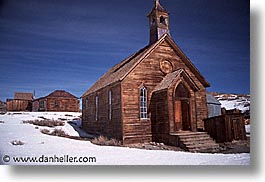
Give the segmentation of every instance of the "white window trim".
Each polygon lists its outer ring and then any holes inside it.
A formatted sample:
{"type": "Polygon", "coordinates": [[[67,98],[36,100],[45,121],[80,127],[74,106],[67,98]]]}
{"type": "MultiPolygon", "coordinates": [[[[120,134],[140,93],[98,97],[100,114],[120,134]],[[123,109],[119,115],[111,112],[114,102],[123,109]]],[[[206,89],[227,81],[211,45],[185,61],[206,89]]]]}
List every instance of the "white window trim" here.
{"type": "Polygon", "coordinates": [[[139,113],[140,111],[140,118],[141,120],[145,120],[148,119],[147,106],[147,91],[146,86],[145,88],[144,86],[140,88],[140,93],[139,97],[140,105],[139,109],[140,107],[139,113]]]}
{"type": "Polygon", "coordinates": [[[95,120],[98,121],[98,99],[99,101],[98,96],[96,96],[95,99],[95,110],[96,108],[95,116],[95,120]]]}
{"type": "Polygon", "coordinates": [[[109,120],[112,120],[112,92],[110,89],[109,94],[109,120]]]}

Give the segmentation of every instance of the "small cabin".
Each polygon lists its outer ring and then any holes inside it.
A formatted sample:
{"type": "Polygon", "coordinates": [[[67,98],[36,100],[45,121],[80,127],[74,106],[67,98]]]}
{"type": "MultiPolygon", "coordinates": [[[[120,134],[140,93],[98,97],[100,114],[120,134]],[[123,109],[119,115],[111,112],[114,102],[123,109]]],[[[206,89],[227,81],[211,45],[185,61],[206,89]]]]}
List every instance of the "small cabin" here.
{"type": "Polygon", "coordinates": [[[32,111],[33,94],[32,93],[16,92],[15,91],[14,98],[15,99],[7,99],[6,106],[7,104],[7,111],[32,111]]]}
{"type": "Polygon", "coordinates": [[[34,100],[33,103],[33,111],[37,112],[38,111],[45,111],[64,112],[79,112],[80,108],[79,101],[78,97],[75,96],[70,93],[63,90],[55,90],[55,91],[44,97],[39,98],[34,100]]]}

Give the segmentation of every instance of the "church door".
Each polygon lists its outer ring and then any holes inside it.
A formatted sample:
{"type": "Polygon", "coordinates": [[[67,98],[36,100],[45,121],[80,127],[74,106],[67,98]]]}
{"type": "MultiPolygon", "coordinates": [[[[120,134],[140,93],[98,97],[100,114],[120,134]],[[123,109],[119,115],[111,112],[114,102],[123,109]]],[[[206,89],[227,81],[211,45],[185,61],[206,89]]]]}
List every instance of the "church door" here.
{"type": "Polygon", "coordinates": [[[190,101],[189,91],[185,88],[183,84],[179,84],[175,92],[174,105],[175,123],[175,127],[176,131],[187,130],[191,130],[190,111],[190,101]]]}

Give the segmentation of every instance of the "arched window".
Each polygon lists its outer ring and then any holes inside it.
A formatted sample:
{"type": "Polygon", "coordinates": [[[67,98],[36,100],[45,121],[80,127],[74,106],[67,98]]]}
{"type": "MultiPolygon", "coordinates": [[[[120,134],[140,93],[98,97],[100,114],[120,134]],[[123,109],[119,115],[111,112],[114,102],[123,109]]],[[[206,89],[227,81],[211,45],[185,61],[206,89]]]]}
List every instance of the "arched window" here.
{"type": "Polygon", "coordinates": [[[109,120],[113,119],[112,118],[112,92],[110,89],[109,94],[109,120]]]}
{"type": "Polygon", "coordinates": [[[148,118],[147,113],[147,89],[145,87],[141,87],[140,90],[140,119],[146,119],[148,118]]]}
{"type": "Polygon", "coordinates": [[[164,16],[161,16],[160,19],[160,23],[166,25],[166,20],[164,16]]]}
{"type": "Polygon", "coordinates": [[[95,117],[96,122],[98,119],[98,96],[96,96],[95,99],[95,110],[96,108],[95,117]]]}

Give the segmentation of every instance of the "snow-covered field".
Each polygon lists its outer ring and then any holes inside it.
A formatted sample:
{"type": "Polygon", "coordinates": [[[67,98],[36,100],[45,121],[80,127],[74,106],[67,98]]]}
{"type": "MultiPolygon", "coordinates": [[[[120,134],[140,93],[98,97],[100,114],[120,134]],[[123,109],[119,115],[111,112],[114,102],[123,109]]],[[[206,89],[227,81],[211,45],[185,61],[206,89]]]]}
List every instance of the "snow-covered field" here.
{"type": "MultiPolygon", "coordinates": [[[[234,154],[219,154],[182,152],[158,150],[147,150],[123,147],[103,146],[95,145],[88,141],[83,141],[41,134],[40,129],[44,128],[53,129],[46,127],[41,127],[30,124],[23,124],[23,121],[30,120],[40,119],[41,116],[50,119],[64,118],[70,121],[74,120],[78,127],[81,121],[77,119],[80,113],[50,112],[25,112],[20,114],[8,113],[4,115],[0,115],[0,163],[8,165],[48,165],[52,164],[59,165],[119,165],[250,165],[250,153],[234,154]],[[15,162],[15,160],[21,159],[18,157],[31,157],[39,161],[40,162],[15,162]],[[14,145],[10,143],[15,140],[24,142],[24,145],[14,145]],[[77,159],[78,160],[82,160],[82,162],[70,162],[77,159]],[[55,162],[44,162],[50,160],[55,162]],[[89,160],[91,162],[83,162],[89,160]]],[[[70,135],[73,136],[85,135],[85,133],[79,130],[78,132],[66,121],[66,125],[55,128],[60,128],[70,135]]]]}
{"type": "Polygon", "coordinates": [[[245,95],[227,94],[218,94],[220,95],[215,95],[215,98],[221,103],[221,107],[223,107],[227,110],[237,109],[241,111],[243,113],[250,110],[250,95],[245,95]]]}

